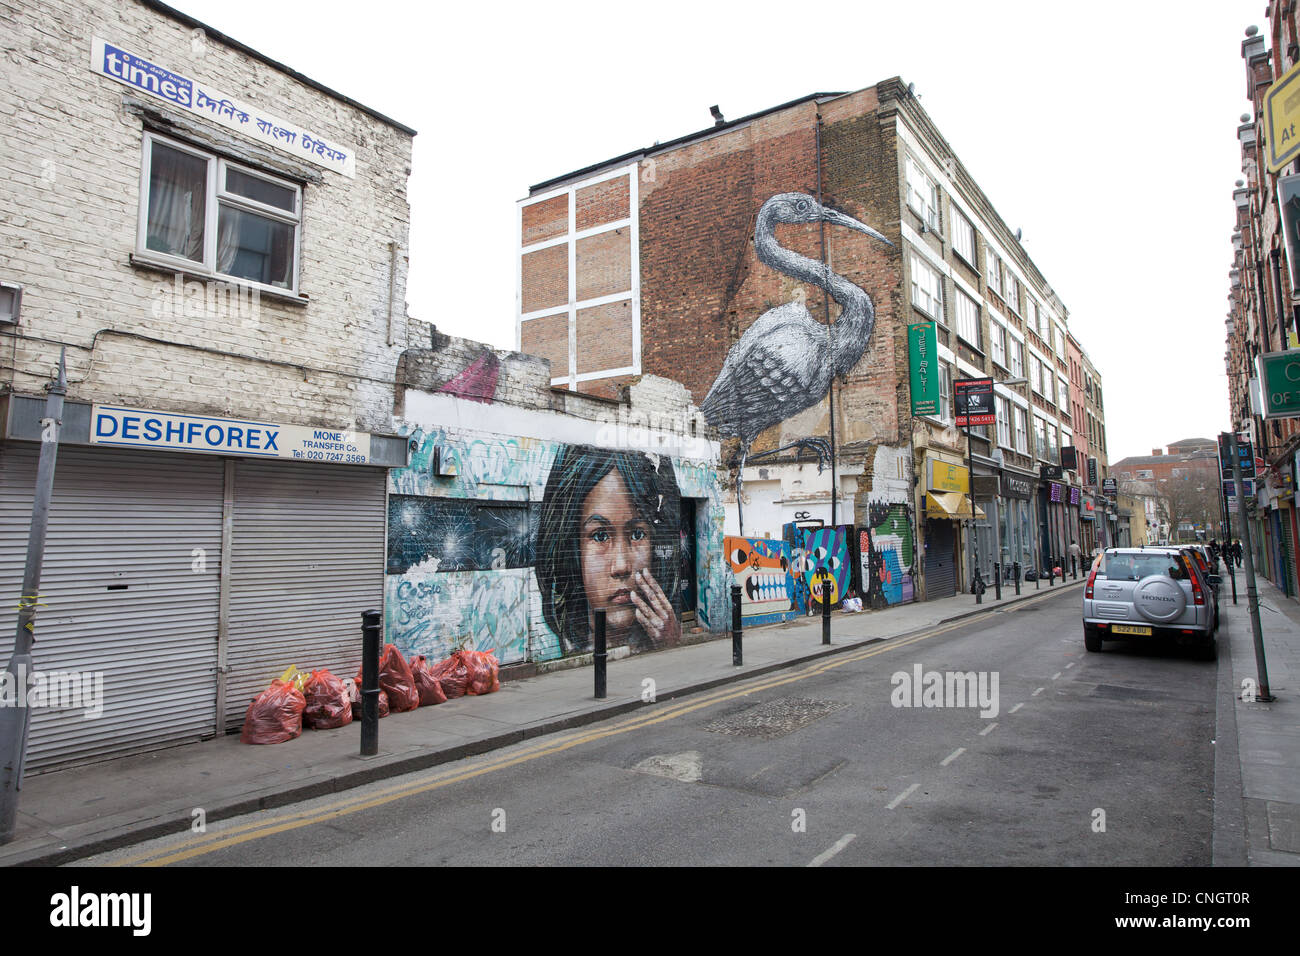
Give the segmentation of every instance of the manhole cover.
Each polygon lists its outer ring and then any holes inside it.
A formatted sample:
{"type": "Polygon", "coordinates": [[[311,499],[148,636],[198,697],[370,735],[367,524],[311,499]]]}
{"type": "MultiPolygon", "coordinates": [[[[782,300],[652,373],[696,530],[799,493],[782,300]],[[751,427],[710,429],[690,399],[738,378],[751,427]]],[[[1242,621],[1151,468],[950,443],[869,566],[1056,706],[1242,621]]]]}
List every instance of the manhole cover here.
{"type": "Polygon", "coordinates": [[[829,700],[787,697],[766,702],[708,724],[705,729],[715,733],[771,739],[791,733],[848,706],[847,703],[829,700]]]}

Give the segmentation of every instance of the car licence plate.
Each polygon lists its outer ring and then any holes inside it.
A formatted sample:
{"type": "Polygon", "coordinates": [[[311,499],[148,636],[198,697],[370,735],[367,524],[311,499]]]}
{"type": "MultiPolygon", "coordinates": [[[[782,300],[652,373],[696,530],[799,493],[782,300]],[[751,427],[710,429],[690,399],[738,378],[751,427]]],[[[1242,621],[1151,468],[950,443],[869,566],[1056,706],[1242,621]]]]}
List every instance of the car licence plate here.
{"type": "Polygon", "coordinates": [[[1142,635],[1150,636],[1152,633],[1152,628],[1148,626],[1140,626],[1122,625],[1116,624],[1111,627],[1113,633],[1121,634],[1142,635]]]}

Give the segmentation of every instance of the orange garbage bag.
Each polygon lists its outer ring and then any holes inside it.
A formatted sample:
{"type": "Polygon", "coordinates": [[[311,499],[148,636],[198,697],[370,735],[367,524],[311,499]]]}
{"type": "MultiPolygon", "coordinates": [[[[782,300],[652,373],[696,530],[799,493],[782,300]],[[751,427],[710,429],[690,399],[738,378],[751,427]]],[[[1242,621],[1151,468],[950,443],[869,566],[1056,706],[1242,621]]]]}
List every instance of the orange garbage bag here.
{"type": "Polygon", "coordinates": [[[499,662],[493,653],[489,652],[462,651],[458,653],[465,665],[469,677],[465,692],[470,695],[479,695],[491,693],[499,690],[499,662]]]}
{"type": "Polygon", "coordinates": [[[466,692],[469,676],[465,662],[461,658],[460,651],[433,666],[433,673],[440,683],[443,692],[447,699],[453,699],[463,696],[466,692]]]}
{"type": "Polygon", "coordinates": [[[344,726],[353,720],[353,712],[347,687],[342,680],[327,670],[312,671],[305,683],[303,690],[306,704],[303,714],[303,724],[312,729],[331,729],[344,726]]]}
{"type": "Polygon", "coordinates": [[[249,704],[240,740],[247,744],[275,744],[296,738],[302,731],[302,716],[305,705],[305,696],[290,683],[278,680],[273,681],[270,687],[249,704]]]}
{"type": "MultiPolygon", "coordinates": [[[[362,710],[362,702],[360,688],[360,676],[353,682],[348,685],[348,694],[355,720],[360,721],[363,715],[362,710]]],[[[378,697],[378,717],[382,718],[388,716],[390,710],[387,695],[381,688],[378,697]]]]}
{"type": "Polygon", "coordinates": [[[428,706],[446,702],[447,698],[442,689],[440,681],[435,677],[431,666],[424,655],[419,655],[411,663],[411,669],[415,685],[419,695],[419,702],[421,706],[428,706]]]}
{"type": "Polygon", "coordinates": [[[385,644],[379,663],[379,681],[381,689],[387,694],[390,709],[395,712],[402,712],[416,709],[421,702],[410,667],[394,644],[385,644]]]}

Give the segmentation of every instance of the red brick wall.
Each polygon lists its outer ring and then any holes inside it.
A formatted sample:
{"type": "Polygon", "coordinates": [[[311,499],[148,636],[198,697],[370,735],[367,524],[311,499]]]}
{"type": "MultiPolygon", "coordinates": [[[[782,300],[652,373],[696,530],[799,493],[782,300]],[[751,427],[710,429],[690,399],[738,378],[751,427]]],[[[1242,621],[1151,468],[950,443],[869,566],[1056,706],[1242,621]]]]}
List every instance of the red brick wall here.
{"type": "Polygon", "coordinates": [[[602,182],[576,191],[576,203],[575,214],[576,230],[581,231],[599,225],[629,217],[629,179],[624,176],[602,182]]]}

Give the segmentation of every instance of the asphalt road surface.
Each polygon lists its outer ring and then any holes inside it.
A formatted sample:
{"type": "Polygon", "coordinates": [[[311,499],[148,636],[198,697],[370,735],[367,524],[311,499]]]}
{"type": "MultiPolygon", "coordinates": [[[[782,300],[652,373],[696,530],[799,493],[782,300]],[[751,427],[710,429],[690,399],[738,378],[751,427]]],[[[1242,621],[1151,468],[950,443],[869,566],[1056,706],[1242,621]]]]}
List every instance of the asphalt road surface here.
{"type": "Polygon", "coordinates": [[[1211,861],[1215,665],[1176,645],[1112,642],[1098,655],[1084,652],[1078,589],[897,640],[884,642],[694,696],[650,704],[634,714],[330,797],[210,825],[206,834],[171,837],[82,861],[86,863],[332,866],[369,865],[1209,865],[1211,861]],[[990,696],[997,678],[996,712],[949,697],[945,706],[902,706],[900,671],[912,685],[917,665],[926,672],[982,673],[990,696]]]}

